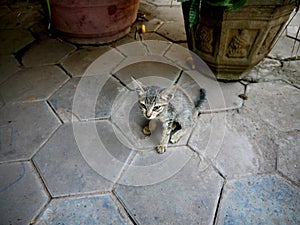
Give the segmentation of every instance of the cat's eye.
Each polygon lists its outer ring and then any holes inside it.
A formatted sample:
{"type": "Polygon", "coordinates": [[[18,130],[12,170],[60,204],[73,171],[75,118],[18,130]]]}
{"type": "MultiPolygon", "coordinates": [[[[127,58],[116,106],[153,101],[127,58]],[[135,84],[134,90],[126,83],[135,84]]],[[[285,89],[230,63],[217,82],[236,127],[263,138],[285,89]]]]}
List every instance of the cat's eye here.
{"type": "Polygon", "coordinates": [[[159,110],[161,107],[162,106],[154,106],[153,109],[155,111],[159,110]]]}
{"type": "Polygon", "coordinates": [[[140,103],[140,107],[144,109],[147,109],[145,105],[146,104],[140,103]]]}

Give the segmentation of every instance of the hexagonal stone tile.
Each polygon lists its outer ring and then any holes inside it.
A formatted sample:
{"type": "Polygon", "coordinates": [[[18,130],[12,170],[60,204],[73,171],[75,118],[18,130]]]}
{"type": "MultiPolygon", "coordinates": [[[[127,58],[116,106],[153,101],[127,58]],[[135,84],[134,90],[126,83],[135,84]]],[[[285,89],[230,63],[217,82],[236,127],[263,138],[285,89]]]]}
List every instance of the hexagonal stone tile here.
{"type": "Polygon", "coordinates": [[[96,59],[89,65],[84,74],[85,76],[94,75],[98,75],[110,73],[115,68],[125,59],[125,56],[119,51],[114,48],[106,52],[96,59]]]}
{"type": "Polygon", "coordinates": [[[13,102],[36,101],[45,100],[49,98],[62,84],[66,82],[69,78],[59,67],[55,66],[43,66],[45,67],[40,67],[26,68],[18,72],[12,76],[5,82],[0,86],[0,92],[5,102],[13,102]]]}
{"type": "MultiPolygon", "coordinates": [[[[141,186],[132,186],[118,185],[114,191],[131,216],[137,224],[213,224],[214,217],[223,184],[222,178],[210,166],[203,169],[202,165],[205,161],[200,161],[198,156],[193,156],[181,169],[170,178],[156,184],[141,186]]],[[[151,153],[143,157],[137,157],[133,163],[139,166],[142,171],[150,161],[153,167],[152,172],[157,167],[162,174],[170,169],[168,166],[170,165],[163,160],[156,164],[151,153]]],[[[172,151],[189,151],[188,149],[180,148],[176,150],[172,148],[172,151]]],[[[151,179],[151,172],[143,174],[145,181],[149,175],[151,179]]],[[[154,159],[158,159],[165,156],[160,155],[154,159]]],[[[123,176],[126,180],[126,171],[123,176]]],[[[176,168],[176,162],[172,165],[176,168]]]]}
{"type": "Polygon", "coordinates": [[[185,28],[183,22],[183,21],[179,22],[167,22],[162,25],[156,32],[170,40],[174,42],[179,42],[186,41],[186,37],[185,28]]]}
{"type": "Polygon", "coordinates": [[[97,193],[111,190],[112,184],[118,177],[121,170],[131,152],[120,140],[111,124],[107,121],[99,121],[99,122],[64,124],[59,129],[34,157],[33,159],[52,197],[73,195],[81,193],[97,193]],[[111,156],[110,162],[104,157],[108,155],[111,156]],[[119,163],[115,167],[114,160],[119,163]],[[104,168],[107,170],[100,171],[104,168]]]}
{"type": "MultiPolygon", "coordinates": [[[[34,39],[30,33],[29,31],[21,29],[14,29],[12,30],[0,30],[0,39],[1,45],[0,50],[1,54],[9,54],[16,53],[34,41],[34,39]]],[[[39,58],[41,58],[40,55],[39,58]]]]}
{"type": "Polygon", "coordinates": [[[255,178],[247,178],[240,180],[228,182],[225,186],[223,196],[220,205],[220,210],[217,219],[216,224],[243,224],[247,225],[254,224],[300,224],[300,194],[299,190],[290,185],[282,178],[277,175],[269,175],[255,178]]]}
{"type": "Polygon", "coordinates": [[[291,180],[299,185],[300,183],[300,135],[299,131],[292,131],[294,132],[280,133],[276,136],[276,141],[279,147],[277,151],[277,169],[291,180]]]}
{"type": "Polygon", "coordinates": [[[183,73],[178,83],[180,87],[182,87],[194,102],[199,101],[200,93],[200,89],[203,88],[206,92],[206,99],[200,107],[200,111],[204,113],[222,111],[239,108],[243,106],[243,101],[238,95],[244,93],[244,87],[240,82],[228,83],[220,82],[213,78],[207,76],[201,72],[195,70],[183,73]]]}
{"type": "Polygon", "coordinates": [[[276,167],[276,154],[275,150],[278,149],[278,145],[274,141],[276,134],[273,129],[262,122],[257,115],[254,114],[250,111],[243,109],[239,113],[235,112],[220,113],[214,114],[201,114],[197,125],[192,134],[189,144],[190,146],[202,155],[212,161],[215,165],[225,177],[232,178],[247,176],[267,172],[274,171],[276,167]]]}
{"type": "Polygon", "coordinates": [[[46,140],[59,125],[60,123],[58,119],[47,104],[43,102],[34,102],[36,103],[7,104],[1,108],[0,113],[0,157],[1,162],[13,160],[20,160],[29,159],[46,140]]]}
{"type": "MultiPolygon", "coordinates": [[[[74,52],[65,58],[61,63],[64,68],[74,77],[80,76],[84,75],[86,70],[90,64],[94,61],[101,55],[110,50],[111,48],[107,46],[102,46],[98,47],[84,47],[74,52]]],[[[101,72],[103,71],[98,71],[101,72]]]]}
{"type": "Polygon", "coordinates": [[[115,68],[116,72],[114,72],[115,76],[125,84],[129,85],[132,81],[131,77],[133,76],[137,79],[143,77],[148,77],[153,81],[146,81],[151,83],[151,85],[164,85],[171,84],[179,75],[180,69],[173,64],[162,57],[155,56],[158,61],[152,60],[148,57],[142,58],[138,58],[132,62],[129,61],[125,63],[119,68],[115,68]],[[165,80],[165,82],[162,81],[165,80]]]}
{"type": "Polygon", "coordinates": [[[123,86],[114,78],[107,75],[103,75],[101,76],[87,76],[80,78],[73,78],[69,81],[49,99],[49,101],[57,113],[64,122],[68,122],[72,120],[72,115],[74,120],[85,120],[94,119],[109,118],[111,115],[111,109],[114,102],[116,98],[121,91],[123,86]],[[103,76],[107,80],[103,86],[101,87],[103,76]],[[73,109],[75,103],[77,107],[77,103],[80,104],[77,108],[79,108],[77,111],[73,109]],[[74,97],[77,90],[77,97],[74,103],[74,97]],[[81,82],[81,86],[77,87],[79,82],[81,82]]]}
{"type": "Polygon", "coordinates": [[[39,66],[46,65],[55,64],[59,63],[61,59],[67,55],[75,50],[76,48],[75,46],[66,42],[62,42],[55,39],[49,39],[36,43],[26,52],[25,53],[22,59],[23,64],[28,67],[35,66],[39,66]],[[51,49],[51,51],[48,50],[51,49]]]}
{"type": "Polygon", "coordinates": [[[37,216],[39,212],[46,204],[48,200],[48,196],[46,191],[39,177],[34,168],[30,162],[19,162],[15,163],[8,163],[0,164],[0,210],[1,224],[30,224],[31,219],[37,216]]]}
{"type": "Polygon", "coordinates": [[[247,86],[247,91],[248,99],[245,103],[246,107],[258,113],[261,119],[275,127],[279,130],[286,131],[299,130],[300,126],[300,90],[294,87],[283,82],[269,82],[265,83],[252,84],[247,86]]]}
{"type": "Polygon", "coordinates": [[[12,55],[0,55],[0,72],[1,70],[0,79],[0,84],[20,69],[19,66],[19,64],[15,57],[12,55]]]}
{"type": "Polygon", "coordinates": [[[123,225],[128,224],[132,224],[126,214],[116,202],[108,195],[98,195],[94,196],[75,198],[66,198],[56,199],[52,200],[40,217],[37,220],[35,224],[41,225],[46,224],[88,224],[92,225],[103,224],[118,224],[123,225]]]}

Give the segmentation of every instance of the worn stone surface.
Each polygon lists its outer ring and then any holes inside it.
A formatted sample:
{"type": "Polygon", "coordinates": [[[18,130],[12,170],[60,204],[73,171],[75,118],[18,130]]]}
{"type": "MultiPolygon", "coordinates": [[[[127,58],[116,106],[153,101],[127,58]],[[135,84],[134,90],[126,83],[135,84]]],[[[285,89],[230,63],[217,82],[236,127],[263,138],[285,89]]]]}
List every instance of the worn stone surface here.
{"type": "MultiPolygon", "coordinates": [[[[115,192],[133,219],[139,224],[212,224],[223,182],[222,178],[210,167],[205,170],[201,170],[203,161],[199,161],[198,157],[194,155],[180,171],[170,178],[160,183],[146,186],[131,186],[117,185],[115,192]]],[[[153,163],[152,159],[153,155],[149,154],[142,157],[137,157],[133,163],[140,164],[143,170],[144,161],[153,163]]],[[[172,151],[186,151],[182,148],[172,151]]],[[[164,167],[166,171],[169,167],[164,167]]],[[[126,171],[124,177],[126,180],[126,171]]]]}
{"type": "Polygon", "coordinates": [[[278,134],[276,140],[277,144],[279,147],[277,151],[277,169],[291,180],[299,185],[300,183],[300,163],[299,165],[300,159],[300,136],[299,129],[298,131],[288,132],[278,134]]]}
{"type": "Polygon", "coordinates": [[[61,59],[76,49],[76,47],[66,42],[62,42],[55,39],[48,39],[35,44],[27,51],[25,53],[22,59],[23,64],[28,67],[34,66],[38,66],[55,64],[59,63],[61,59]],[[51,51],[48,50],[51,49],[51,51]]]}
{"type": "Polygon", "coordinates": [[[16,53],[23,48],[34,41],[34,39],[30,33],[29,31],[22,29],[14,29],[12,30],[8,29],[4,30],[0,30],[0,39],[1,45],[0,50],[1,54],[11,54],[16,53]]]}
{"type": "Polygon", "coordinates": [[[1,55],[0,53],[0,72],[1,70],[0,79],[0,84],[20,69],[18,61],[15,59],[13,55],[1,55]]]}
{"type": "Polygon", "coordinates": [[[248,99],[245,103],[246,107],[253,111],[257,112],[264,121],[270,124],[278,129],[278,130],[285,131],[299,130],[300,124],[299,125],[300,117],[300,106],[299,102],[300,96],[300,90],[283,82],[268,82],[266,83],[261,83],[248,85],[247,90],[248,99]]]}
{"type": "Polygon", "coordinates": [[[30,221],[37,216],[39,212],[46,204],[49,198],[45,189],[39,177],[34,168],[30,162],[18,162],[14,163],[5,163],[0,165],[0,210],[1,224],[12,224],[17,225],[26,224],[30,224],[30,221]]]}
{"type": "Polygon", "coordinates": [[[89,166],[82,156],[76,143],[72,128],[72,124],[68,124],[62,126],[42,148],[35,156],[33,159],[35,164],[45,183],[52,197],[65,196],[72,194],[87,193],[106,191],[110,190],[112,183],[106,180],[98,174],[91,168],[89,166]],[[57,171],[62,171],[61,173],[57,173],[57,171]],[[52,175],[56,173],[56,177],[52,175]]]}
{"type": "Polygon", "coordinates": [[[46,100],[62,85],[70,78],[57,66],[44,66],[46,67],[41,67],[25,68],[18,72],[12,76],[5,82],[0,86],[0,92],[5,102],[17,102],[46,100]]]}
{"type": "MultiPolygon", "coordinates": [[[[148,79],[147,82],[151,82],[148,84],[159,86],[170,84],[178,77],[180,72],[179,68],[166,61],[158,60],[160,61],[153,61],[149,60],[145,61],[142,60],[135,63],[128,62],[114,73],[122,82],[128,85],[132,82],[131,78],[132,76],[138,79],[144,77],[148,79]]],[[[132,85],[129,86],[132,87],[132,85]]]]}
{"type": "Polygon", "coordinates": [[[200,89],[204,89],[206,94],[206,98],[200,107],[200,111],[205,113],[210,112],[222,111],[226,110],[239,108],[242,107],[243,101],[239,96],[239,95],[244,93],[244,86],[239,83],[229,83],[219,82],[215,79],[207,76],[200,71],[195,70],[193,71],[189,71],[183,74],[178,84],[186,91],[189,96],[195,103],[199,101],[200,97],[200,89]]]}
{"type": "Polygon", "coordinates": [[[296,41],[296,42],[291,38],[285,36],[281,36],[278,40],[276,44],[273,48],[269,54],[269,55],[271,58],[282,59],[286,59],[291,57],[296,56],[296,51],[293,51],[293,47],[295,43],[296,47],[297,50],[297,45],[299,45],[299,41],[296,41]]]}
{"type": "Polygon", "coordinates": [[[220,205],[220,211],[215,224],[238,224],[242,223],[247,225],[254,224],[300,224],[300,218],[299,212],[300,208],[300,195],[299,190],[291,186],[283,179],[277,175],[270,175],[254,178],[247,178],[240,180],[230,182],[225,185],[223,196],[220,205]]]}
{"type": "Polygon", "coordinates": [[[14,160],[19,160],[30,159],[31,157],[55,130],[59,126],[60,122],[46,103],[42,102],[35,102],[37,103],[7,104],[0,109],[0,143],[1,141],[0,150],[0,161],[2,162],[14,160]]]}
{"type": "Polygon", "coordinates": [[[154,40],[147,40],[145,43],[149,52],[149,55],[160,55],[162,56],[168,49],[171,45],[173,43],[163,40],[161,41],[159,37],[158,40],[156,40],[157,38],[154,40]]]}
{"type": "Polygon", "coordinates": [[[254,175],[275,170],[276,162],[276,154],[275,150],[278,149],[278,145],[274,141],[274,135],[276,135],[272,130],[259,119],[259,117],[250,111],[242,109],[240,113],[234,112],[211,114],[201,114],[199,120],[189,142],[190,146],[202,155],[212,161],[225,177],[232,178],[254,175]]]}
{"type": "Polygon", "coordinates": [[[112,106],[117,97],[121,91],[123,87],[116,79],[107,75],[101,75],[99,76],[87,76],[80,78],[73,78],[67,83],[50,98],[49,101],[60,117],[63,121],[68,122],[72,121],[72,115],[74,120],[81,120],[94,119],[109,118],[111,115],[112,106]]]}
{"type": "Polygon", "coordinates": [[[52,200],[40,217],[37,220],[35,224],[41,225],[48,224],[89,224],[93,225],[100,224],[132,224],[126,215],[126,214],[112,199],[109,195],[98,195],[94,196],[77,198],[57,199],[52,200]]]}
{"type": "Polygon", "coordinates": [[[186,35],[184,25],[183,23],[173,22],[166,22],[168,23],[164,23],[157,31],[157,33],[158,33],[170,40],[174,42],[179,42],[186,41],[186,35]]]}
{"type": "Polygon", "coordinates": [[[66,57],[62,62],[62,66],[74,77],[83,76],[85,73],[85,71],[92,62],[101,55],[110,50],[111,49],[107,46],[103,46],[99,47],[84,47],[66,57]]]}

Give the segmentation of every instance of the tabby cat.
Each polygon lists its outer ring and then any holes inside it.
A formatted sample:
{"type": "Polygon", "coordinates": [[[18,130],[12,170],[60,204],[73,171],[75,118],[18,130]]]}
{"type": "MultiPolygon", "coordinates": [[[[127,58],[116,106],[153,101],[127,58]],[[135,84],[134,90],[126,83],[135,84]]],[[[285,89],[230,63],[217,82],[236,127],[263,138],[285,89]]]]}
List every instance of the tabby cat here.
{"type": "Polygon", "coordinates": [[[193,126],[195,117],[197,116],[198,108],[202,102],[205,98],[205,90],[200,88],[200,97],[198,102],[194,104],[188,99],[178,87],[177,83],[172,84],[171,86],[166,88],[162,88],[157,86],[147,86],[132,77],[133,83],[136,91],[138,95],[138,100],[139,104],[144,116],[150,121],[148,125],[142,130],[145,135],[150,135],[152,130],[150,124],[151,126],[151,120],[156,119],[162,122],[163,130],[162,137],[160,143],[156,148],[158,153],[164,153],[167,148],[168,142],[175,143],[179,141],[181,137],[185,134],[187,130],[193,126]],[[176,131],[172,135],[171,134],[172,131],[176,131]]]}

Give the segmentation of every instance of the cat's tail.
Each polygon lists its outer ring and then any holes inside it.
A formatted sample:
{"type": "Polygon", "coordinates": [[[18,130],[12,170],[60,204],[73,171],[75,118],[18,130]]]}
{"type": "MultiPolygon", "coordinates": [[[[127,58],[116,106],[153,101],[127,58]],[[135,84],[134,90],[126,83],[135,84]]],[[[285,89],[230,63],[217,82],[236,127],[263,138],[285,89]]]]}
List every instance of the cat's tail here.
{"type": "Polygon", "coordinates": [[[200,94],[199,98],[195,103],[195,108],[198,109],[199,109],[202,104],[206,99],[206,90],[202,88],[200,90],[200,94]]]}

